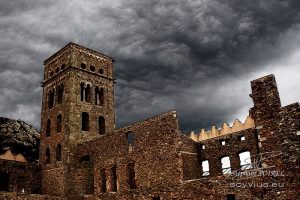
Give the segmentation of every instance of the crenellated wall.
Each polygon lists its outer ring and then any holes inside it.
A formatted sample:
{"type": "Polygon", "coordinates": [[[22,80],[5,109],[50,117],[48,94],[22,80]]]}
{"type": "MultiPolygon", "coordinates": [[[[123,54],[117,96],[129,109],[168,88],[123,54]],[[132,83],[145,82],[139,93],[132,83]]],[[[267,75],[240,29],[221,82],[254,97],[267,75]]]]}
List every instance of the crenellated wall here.
{"type": "Polygon", "coordinates": [[[234,122],[232,126],[230,126],[226,123],[223,124],[221,128],[217,128],[216,126],[212,126],[211,129],[212,130],[206,131],[205,129],[201,129],[201,131],[197,134],[196,134],[193,132],[190,133],[190,138],[197,142],[213,138],[220,136],[229,134],[240,131],[255,127],[254,120],[249,116],[248,115],[244,123],[241,123],[237,118],[234,122]]]}

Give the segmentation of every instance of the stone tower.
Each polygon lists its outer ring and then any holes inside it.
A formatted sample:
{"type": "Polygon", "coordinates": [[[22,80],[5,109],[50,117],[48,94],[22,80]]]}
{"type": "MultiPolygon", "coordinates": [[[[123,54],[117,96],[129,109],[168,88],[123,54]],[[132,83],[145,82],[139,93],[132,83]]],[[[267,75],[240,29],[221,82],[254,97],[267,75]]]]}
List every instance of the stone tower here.
{"type": "Polygon", "coordinates": [[[72,151],[78,143],[90,140],[99,137],[107,132],[113,131],[115,126],[114,95],[113,59],[105,55],[83,47],[73,43],[70,43],[44,61],[44,80],[42,84],[43,90],[41,121],[41,133],[40,162],[42,170],[42,193],[47,194],[65,196],[68,190],[68,174],[70,170],[70,165],[72,157],[72,151]]]}

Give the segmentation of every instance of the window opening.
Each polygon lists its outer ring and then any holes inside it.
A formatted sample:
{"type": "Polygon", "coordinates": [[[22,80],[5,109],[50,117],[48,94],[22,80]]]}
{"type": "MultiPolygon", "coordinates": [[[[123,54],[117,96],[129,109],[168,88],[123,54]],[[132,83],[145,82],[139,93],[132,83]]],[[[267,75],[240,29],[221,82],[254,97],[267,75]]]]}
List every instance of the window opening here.
{"type": "Polygon", "coordinates": [[[102,116],[100,116],[98,120],[99,126],[99,134],[101,135],[105,134],[105,118],[102,116]]]}
{"type": "Polygon", "coordinates": [[[222,172],[223,174],[227,174],[231,173],[231,168],[230,159],[227,155],[225,158],[224,156],[221,160],[222,166],[222,172]]]}
{"type": "Polygon", "coordinates": [[[56,159],[57,161],[61,161],[61,146],[59,143],[56,148],[56,159]]]}
{"type": "Polygon", "coordinates": [[[135,165],[134,163],[130,163],[130,165],[129,163],[127,167],[128,171],[128,180],[129,188],[132,189],[136,189],[135,174],[135,165]]]}
{"type": "Polygon", "coordinates": [[[204,160],[203,162],[202,160],[202,169],[203,173],[202,176],[206,176],[210,175],[209,167],[209,163],[208,160],[204,160]]]}
{"type": "Polygon", "coordinates": [[[248,151],[244,151],[246,152],[242,152],[239,154],[240,162],[241,170],[251,169],[252,168],[251,157],[250,152],[248,151]]]}
{"type": "Polygon", "coordinates": [[[83,112],[82,115],[82,131],[89,131],[89,114],[87,112],[83,112]]]}

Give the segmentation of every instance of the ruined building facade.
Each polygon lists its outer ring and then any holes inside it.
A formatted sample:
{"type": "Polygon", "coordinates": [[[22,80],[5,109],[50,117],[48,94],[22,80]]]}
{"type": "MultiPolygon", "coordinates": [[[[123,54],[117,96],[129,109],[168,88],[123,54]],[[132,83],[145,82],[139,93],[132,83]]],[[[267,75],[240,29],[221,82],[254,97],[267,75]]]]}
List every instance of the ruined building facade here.
{"type": "MultiPolygon", "coordinates": [[[[36,199],[122,199],[130,200],[187,199],[296,199],[299,194],[299,163],[300,107],[298,102],[282,108],[275,80],[273,74],[251,81],[253,106],[249,112],[249,116],[244,124],[236,121],[231,128],[225,123],[221,129],[213,127],[211,131],[202,130],[199,134],[192,133],[188,136],[180,131],[176,112],[172,111],[119,129],[115,129],[113,59],[107,56],[71,42],[44,62],[45,68],[43,86],[43,97],[39,155],[39,164],[27,164],[33,167],[28,170],[33,178],[24,182],[26,190],[22,192],[15,190],[9,179],[3,184],[8,193],[0,193],[0,198],[15,199],[21,198],[36,199]],[[40,185],[38,190],[31,185],[35,185],[40,185]],[[250,176],[246,172],[253,172],[250,176]]],[[[11,173],[4,172],[1,165],[0,175],[11,173]]]]}

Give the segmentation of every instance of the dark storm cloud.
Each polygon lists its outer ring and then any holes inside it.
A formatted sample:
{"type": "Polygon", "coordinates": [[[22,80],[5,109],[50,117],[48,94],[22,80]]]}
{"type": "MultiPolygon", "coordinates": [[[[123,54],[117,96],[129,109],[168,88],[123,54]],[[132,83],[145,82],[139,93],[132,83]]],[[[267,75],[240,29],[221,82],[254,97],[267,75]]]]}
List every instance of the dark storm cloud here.
{"type": "Polygon", "coordinates": [[[189,0],[139,1],[133,0],[125,1],[114,0],[110,1],[51,1],[1,1],[0,16],[0,67],[0,109],[1,115],[24,119],[38,126],[39,120],[41,90],[38,83],[42,80],[42,61],[70,41],[76,42],[109,55],[115,58],[117,121],[119,127],[173,109],[178,111],[181,127],[185,131],[207,127],[213,124],[219,125],[224,121],[232,120],[234,115],[242,112],[246,113],[251,103],[247,98],[249,87],[249,80],[254,79],[253,74],[262,71],[263,67],[300,49],[299,29],[300,9],[299,1],[255,0],[251,1],[223,0],[189,0]]]}

